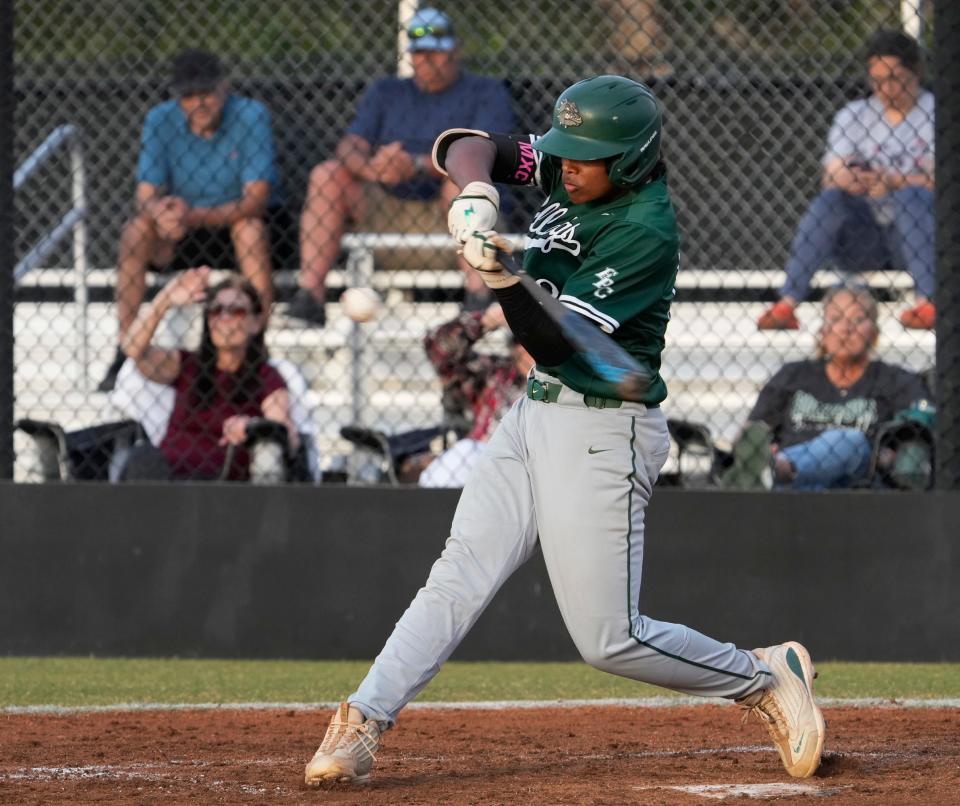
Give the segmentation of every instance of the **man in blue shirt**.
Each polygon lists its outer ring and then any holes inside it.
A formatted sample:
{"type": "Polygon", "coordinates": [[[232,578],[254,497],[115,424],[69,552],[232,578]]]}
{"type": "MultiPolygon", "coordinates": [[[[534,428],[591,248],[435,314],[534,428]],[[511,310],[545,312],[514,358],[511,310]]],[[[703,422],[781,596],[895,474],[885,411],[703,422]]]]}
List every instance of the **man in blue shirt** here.
{"type": "MultiPolygon", "coordinates": [[[[279,237],[284,225],[278,192],[270,114],[259,101],[230,94],[217,56],[200,50],[185,50],[174,58],[172,91],[176,97],[152,108],[145,117],[137,173],[136,214],[124,227],[119,244],[117,298],[120,338],[127,332],[144,297],[146,269],[178,270],[201,264],[239,269],[261,295],[265,311],[269,311],[273,295],[271,276],[271,240],[279,237]]],[[[99,388],[108,392],[113,386],[124,357],[119,353],[99,388]]]]}
{"type": "MultiPolygon", "coordinates": [[[[460,69],[459,43],[449,17],[434,8],[420,8],[406,28],[414,73],[412,78],[384,77],[373,83],[360,99],[356,115],[337,147],[335,157],[313,167],[300,223],[301,269],[299,283],[301,287],[288,313],[316,325],[324,324],[325,279],[340,250],[340,239],[349,226],[362,223],[364,230],[387,232],[446,232],[446,209],[460,190],[435,171],[430,157],[435,136],[450,127],[463,126],[498,132],[514,130],[509,94],[501,80],[469,74],[460,69]]],[[[465,271],[468,291],[483,292],[474,279],[477,273],[465,271]]],[[[425,263],[405,256],[416,269],[425,268],[425,263]]]]}

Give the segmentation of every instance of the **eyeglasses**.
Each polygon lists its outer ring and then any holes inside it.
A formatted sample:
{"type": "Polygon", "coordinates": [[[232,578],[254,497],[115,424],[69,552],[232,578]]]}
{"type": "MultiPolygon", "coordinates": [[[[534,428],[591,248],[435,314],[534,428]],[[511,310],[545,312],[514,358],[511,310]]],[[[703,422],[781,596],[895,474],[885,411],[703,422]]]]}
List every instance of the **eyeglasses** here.
{"type": "Polygon", "coordinates": [[[420,39],[426,36],[443,37],[448,37],[453,35],[452,31],[448,26],[440,25],[419,25],[408,29],[408,36],[414,40],[420,39]]]}
{"type": "Polygon", "coordinates": [[[226,305],[215,303],[207,307],[206,313],[208,317],[213,318],[221,316],[227,316],[233,318],[240,318],[249,315],[252,310],[251,308],[240,304],[230,305],[226,305]]]}
{"type": "Polygon", "coordinates": [[[211,88],[191,89],[182,90],[179,94],[179,98],[182,100],[204,100],[217,94],[216,86],[211,88]]]}

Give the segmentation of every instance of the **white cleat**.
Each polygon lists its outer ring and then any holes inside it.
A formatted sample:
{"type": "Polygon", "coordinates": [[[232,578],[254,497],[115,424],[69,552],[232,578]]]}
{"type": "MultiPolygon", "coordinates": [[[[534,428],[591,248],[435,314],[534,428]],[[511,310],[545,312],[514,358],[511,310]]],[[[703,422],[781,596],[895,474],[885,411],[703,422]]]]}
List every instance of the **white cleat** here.
{"type": "Polygon", "coordinates": [[[305,782],[308,786],[319,787],[323,782],[361,784],[368,783],[378,747],[381,731],[379,723],[374,720],[350,719],[350,705],[345,702],[340,704],[331,720],[322,743],[305,769],[305,782]]]}
{"type": "Polygon", "coordinates": [[[815,702],[812,686],[816,673],[807,650],[798,642],[787,642],[783,644],[753,651],[758,657],[766,662],[773,676],[771,687],[748,695],[737,702],[764,722],[778,750],[785,768],[790,775],[797,778],[811,777],[820,765],[825,735],[825,723],[820,709],[815,702]]]}

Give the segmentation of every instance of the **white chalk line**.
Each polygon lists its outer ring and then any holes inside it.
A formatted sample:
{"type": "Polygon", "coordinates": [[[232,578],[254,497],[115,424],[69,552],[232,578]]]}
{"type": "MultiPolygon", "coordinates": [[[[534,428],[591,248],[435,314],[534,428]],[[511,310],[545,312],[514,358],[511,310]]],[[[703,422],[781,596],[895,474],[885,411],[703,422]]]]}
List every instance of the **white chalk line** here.
{"type": "MultiPolygon", "coordinates": [[[[630,752],[624,751],[585,754],[572,752],[549,751],[552,756],[563,759],[565,763],[578,760],[601,761],[654,758],[661,759],[735,754],[776,753],[775,746],[771,745],[736,745],[707,748],[694,748],[670,750],[650,750],[630,752]]],[[[848,750],[838,751],[824,750],[822,758],[827,759],[837,759],[850,758],[877,761],[889,760],[904,761],[929,755],[925,750],[911,751],[896,750],[884,751],[864,751],[848,750]]],[[[402,761],[435,763],[463,761],[471,757],[464,753],[456,754],[445,753],[438,755],[403,756],[402,761]]]]}
{"type": "MultiPolygon", "coordinates": [[[[281,787],[267,788],[216,779],[207,780],[202,773],[183,778],[173,770],[188,767],[202,768],[214,766],[214,762],[190,760],[186,761],[170,760],[162,764],[141,762],[125,764],[101,764],[70,766],[38,766],[18,768],[7,771],[0,769],[0,781],[45,782],[68,780],[126,782],[161,784],[187,784],[214,790],[230,790],[252,795],[291,794],[290,790],[281,787]]],[[[217,767],[228,765],[249,767],[258,765],[281,766],[290,762],[286,759],[245,759],[232,761],[216,762],[217,767]]]]}
{"type": "MultiPolygon", "coordinates": [[[[414,702],[405,707],[410,710],[494,710],[517,709],[570,709],[588,707],[658,708],[701,706],[736,706],[731,701],[719,698],[705,698],[686,696],[660,696],[643,698],[471,701],[437,702],[414,702]]],[[[38,714],[63,715],[89,713],[116,712],[207,710],[273,710],[320,711],[337,708],[338,702],[228,702],[224,703],[122,703],[105,705],[67,706],[50,705],[2,706],[0,714],[38,714]]],[[[925,699],[921,698],[888,699],[884,698],[818,698],[817,702],[823,707],[834,708],[929,709],[960,709],[960,698],[925,699]]]]}

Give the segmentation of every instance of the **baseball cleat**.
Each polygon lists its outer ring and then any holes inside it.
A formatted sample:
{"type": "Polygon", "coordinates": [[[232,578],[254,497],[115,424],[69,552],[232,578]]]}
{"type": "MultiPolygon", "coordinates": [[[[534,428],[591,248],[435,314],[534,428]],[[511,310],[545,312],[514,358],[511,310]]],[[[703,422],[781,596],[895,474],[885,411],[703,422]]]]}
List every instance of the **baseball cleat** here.
{"type": "Polygon", "coordinates": [[[361,784],[368,783],[378,747],[381,731],[379,723],[374,720],[361,721],[350,718],[350,705],[345,702],[340,704],[331,720],[322,743],[305,769],[305,782],[308,786],[319,787],[323,782],[361,784]]]}
{"type": "Polygon", "coordinates": [[[773,676],[773,683],[769,688],[755,692],[737,701],[747,712],[744,719],[752,712],[765,724],[777,748],[785,768],[790,775],[797,778],[810,778],[820,765],[825,735],[825,723],[820,709],[815,702],[812,686],[816,673],[807,650],[798,642],[787,642],[780,645],[754,650],[755,654],[768,665],[773,676]]]}

